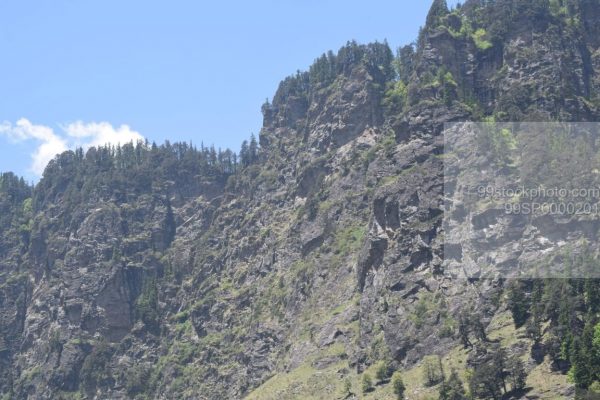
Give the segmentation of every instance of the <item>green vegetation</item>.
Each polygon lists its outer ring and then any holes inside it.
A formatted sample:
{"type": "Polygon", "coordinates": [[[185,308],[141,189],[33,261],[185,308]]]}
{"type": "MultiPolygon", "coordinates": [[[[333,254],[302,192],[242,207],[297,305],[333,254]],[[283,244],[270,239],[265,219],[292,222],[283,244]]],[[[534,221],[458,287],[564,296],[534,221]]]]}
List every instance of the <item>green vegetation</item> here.
{"type": "Polygon", "coordinates": [[[392,379],[392,383],[393,391],[396,396],[397,400],[403,400],[405,397],[405,392],[406,388],[402,379],[401,373],[397,372],[393,374],[392,379]]]}
{"type": "Polygon", "coordinates": [[[129,396],[134,397],[139,394],[146,393],[150,391],[150,387],[151,369],[145,366],[141,365],[136,365],[126,371],[125,380],[126,380],[125,387],[126,391],[129,396]]]}
{"type": "Polygon", "coordinates": [[[485,123],[478,128],[477,133],[477,137],[478,145],[482,151],[490,155],[491,160],[499,166],[509,166],[514,163],[515,151],[518,146],[518,142],[512,130],[505,125],[496,123],[492,117],[486,119],[485,123]]]}
{"type": "Polygon", "coordinates": [[[442,383],[439,390],[439,400],[463,400],[467,398],[463,383],[458,375],[458,373],[453,369],[450,374],[449,378],[442,383]]]}
{"type": "Polygon", "coordinates": [[[471,36],[474,42],[478,49],[482,50],[486,50],[492,47],[492,43],[488,40],[488,35],[486,30],[482,28],[480,28],[473,32],[472,36],[471,36]]]}
{"type": "Polygon", "coordinates": [[[254,134],[252,134],[249,142],[245,140],[242,143],[240,152],[239,156],[240,160],[240,164],[244,167],[246,167],[254,163],[258,160],[258,143],[254,134]]]}
{"type": "Polygon", "coordinates": [[[393,370],[390,365],[389,361],[385,360],[382,360],[377,363],[375,370],[375,377],[380,383],[388,380],[394,371],[393,370]]]}
{"type": "Polygon", "coordinates": [[[350,378],[346,378],[344,381],[344,385],[342,391],[342,395],[345,397],[347,397],[351,395],[352,393],[352,381],[350,378]]]}
{"type": "MultiPolygon", "coordinates": [[[[202,368],[194,363],[199,348],[198,344],[189,342],[189,337],[184,337],[173,342],[169,347],[167,354],[160,357],[150,370],[144,366],[140,366],[136,374],[131,380],[131,382],[127,381],[127,387],[138,393],[151,393],[160,388],[169,392],[182,394],[189,393],[191,384],[202,372],[202,368]],[[175,375],[175,379],[170,378],[175,375]],[[140,381],[143,377],[145,380],[140,381]]],[[[212,342],[219,339],[206,335],[210,338],[203,338],[203,345],[208,346],[212,342]]]]}
{"type": "MultiPolygon", "coordinates": [[[[562,372],[568,372],[568,378],[580,391],[588,389],[595,382],[600,380],[600,321],[599,317],[600,307],[600,280],[591,278],[585,279],[540,279],[524,280],[510,284],[506,289],[507,301],[516,327],[524,326],[526,334],[535,343],[544,346],[545,354],[558,365],[562,365],[562,372]]],[[[568,251],[562,257],[566,269],[582,271],[595,270],[598,262],[583,250],[577,256],[568,251]]],[[[518,372],[511,376],[511,387],[518,388],[524,386],[524,368],[521,361],[513,359],[506,361],[511,363],[508,369],[518,372]]]]}
{"type": "Polygon", "coordinates": [[[407,89],[406,85],[402,80],[398,80],[398,81],[391,83],[389,88],[386,92],[382,100],[382,105],[388,112],[392,113],[392,112],[396,113],[400,112],[403,108],[405,104],[407,97],[407,89]]]}
{"type": "MultiPolygon", "coordinates": [[[[294,75],[288,77],[281,82],[273,99],[273,104],[281,104],[290,96],[306,98],[311,90],[318,90],[333,84],[341,76],[348,75],[357,65],[362,65],[372,74],[376,76],[382,76],[387,80],[392,79],[394,72],[393,64],[394,56],[387,43],[381,43],[377,42],[366,45],[360,45],[353,41],[349,41],[346,45],[340,48],[336,54],[330,51],[316,59],[307,72],[298,72],[294,75]]],[[[266,103],[263,107],[263,114],[268,115],[273,106],[266,103]]]]}
{"type": "Polygon", "coordinates": [[[80,378],[84,389],[89,392],[93,392],[98,387],[107,384],[109,380],[113,380],[108,367],[113,353],[112,349],[108,343],[104,341],[99,341],[93,348],[90,354],[85,359],[80,371],[80,378]]]}
{"type": "Polygon", "coordinates": [[[439,383],[445,379],[444,372],[440,356],[428,356],[423,359],[423,381],[426,386],[433,386],[439,383]]]}
{"type": "Polygon", "coordinates": [[[526,374],[521,360],[514,357],[508,358],[504,350],[500,348],[491,353],[486,362],[480,365],[476,366],[470,378],[469,383],[470,391],[472,395],[478,398],[489,399],[500,399],[503,395],[514,392],[524,389],[526,374]]]}
{"type": "Polygon", "coordinates": [[[394,69],[395,69],[398,80],[403,82],[406,85],[411,77],[413,71],[415,60],[415,50],[414,45],[406,45],[397,49],[397,55],[393,62],[394,69]]]}
{"type": "Polygon", "coordinates": [[[443,300],[440,295],[434,295],[430,293],[424,293],[415,304],[413,309],[408,318],[414,323],[416,327],[420,328],[424,325],[431,313],[443,309],[443,300]]]}
{"type": "Polygon", "coordinates": [[[55,330],[50,333],[50,337],[48,338],[48,342],[50,350],[53,352],[60,352],[62,349],[63,344],[60,338],[60,332],[57,330],[55,330]]]}
{"type": "Polygon", "coordinates": [[[447,5],[446,0],[434,0],[426,18],[426,22],[425,26],[429,29],[432,29],[440,25],[442,18],[446,16],[450,12],[447,5]]]}
{"type": "Polygon", "coordinates": [[[335,254],[338,255],[346,255],[358,249],[362,245],[362,241],[366,234],[366,228],[362,225],[351,225],[336,231],[334,238],[334,242],[332,247],[335,254]]]}
{"type": "Polygon", "coordinates": [[[32,227],[33,215],[32,200],[33,188],[22,179],[11,173],[0,173],[0,225],[3,229],[0,232],[0,256],[5,249],[13,248],[19,249],[28,247],[32,227]]]}
{"type": "Polygon", "coordinates": [[[455,319],[447,316],[443,319],[442,325],[440,329],[439,336],[440,338],[444,338],[453,337],[456,331],[456,328],[457,324],[455,319]]]}
{"type": "MultiPolygon", "coordinates": [[[[503,293],[518,332],[510,325],[511,338],[489,329],[488,319],[504,306],[496,292],[481,292],[482,303],[455,316],[456,303],[448,308],[440,294],[456,292],[430,283],[442,274],[424,269],[418,273],[427,286],[404,295],[382,283],[382,293],[357,291],[354,258],[364,244],[374,193],[402,197],[406,178],[432,177],[421,169],[442,161],[436,154],[422,162],[417,149],[397,144],[392,129],[420,120],[419,136],[431,146],[433,135],[428,124],[442,122],[446,116],[476,118],[494,111],[482,142],[498,166],[512,166],[519,146],[516,134],[493,123],[512,114],[491,109],[499,92],[466,93],[463,65],[442,67],[418,46],[403,46],[394,58],[386,42],[363,46],[351,41],[336,54],[329,52],[318,58],[307,73],[298,73],[282,82],[272,104],[267,100],[262,108],[268,125],[271,113],[278,112],[277,129],[300,128],[297,135],[266,132],[266,142],[283,154],[301,152],[313,119],[302,116],[312,99],[331,101],[354,75],[368,76],[366,89],[384,106],[383,124],[373,123],[378,143],[364,151],[367,141],[322,155],[317,162],[343,159],[346,180],[341,195],[326,187],[342,173],[334,161],[329,177],[308,190],[306,205],[298,210],[298,221],[288,217],[294,203],[294,180],[265,200],[258,195],[279,185],[279,180],[310,166],[310,151],[288,169],[281,160],[267,160],[254,135],[242,143],[240,154],[181,143],[159,146],[143,142],[66,152],[51,162],[36,191],[12,174],[0,174],[0,251],[10,250],[8,272],[2,272],[3,290],[18,284],[31,291],[26,254],[30,240],[46,252],[34,278],[52,281],[75,252],[64,243],[78,237],[50,238],[53,233],[78,226],[86,215],[80,204],[98,203],[129,237],[108,249],[109,266],[132,272],[129,289],[136,322],[134,330],[118,345],[70,340],[88,354],[79,373],[87,398],[105,394],[94,389],[117,386],[133,398],[194,398],[201,379],[227,383],[249,391],[267,373],[275,374],[248,397],[260,399],[359,397],[369,399],[438,398],[442,400],[517,398],[528,384],[523,360],[532,342],[546,359],[532,369],[532,378],[536,383],[546,377],[551,364],[582,391],[600,392],[600,284],[594,279],[495,281],[493,289],[503,293]],[[440,335],[442,344],[429,352],[451,347],[454,338],[463,344],[442,357],[429,355],[402,372],[393,369],[403,361],[398,348],[388,349],[390,321],[396,317],[412,321],[406,334],[440,335]],[[142,209],[132,204],[137,201],[155,204],[158,223],[169,244],[174,240],[178,218],[186,218],[183,241],[192,240],[191,256],[179,241],[171,252],[154,243],[155,236],[140,230],[145,214],[134,221],[119,221],[120,215],[134,215],[142,209]],[[212,188],[227,182],[223,197],[201,196],[197,203],[185,204],[186,186],[195,181],[212,188]],[[134,364],[120,377],[110,375],[117,356],[143,353],[146,363],[134,364]],[[316,225],[326,221],[323,237],[302,248],[306,215],[316,225]],[[256,354],[265,355],[265,371],[243,371],[256,354]],[[142,247],[152,243],[132,264],[126,248],[142,247]],[[369,321],[358,309],[366,304],[375,306],[367,312],[384,312],[369,321]],[[160,327],[159,297],[170,319],[160,327]],[[217,221],[196,239],[187,229],[200,229],[217,221]],[[310,355],[300,361],[289,354],[297,349],[310,355]],[[148,328],[160,329],[160,335],[148,335],[148,328]],[[291,237],[294,246],[279,246],[291,237]],[[280,219],[269,219],[269,213],[280,213],[280,219]],[[412,100],[423,102],[411,110],[412,100]],[[448,115],[444,104],[454,107],[448,115]]],[[[498,9],[506,6],[506,15],[526,15],[537,21],[549,9],[552,16],[578,22],[567,2],[559,0],[539,1],[491,2],[488,9],[471,4],[469,14],[449,10],[444,0],[435,0],[420,39],[448,43],[449,48],[431,52],[443,62],[454,41],[466,52],[491,49],[513,25],[498,9]]],[[[405,223],[390,242],[384,265],[375,273],[374,286],[394,275],[409,255],[405,247],[418,227],[422,234],[436,235],[435,204],[430,202],[429,216],[419,208],[418,221],[405,223]]],[[[473,65],[485,64],[493,72],[495,51],[476,52],[473,65]]],[[[57,354],[63,347],[59,332],[51,326],[48,347],[57,354]]],[[[529,87],[510,91],[512,107],[524,104],[529,87]]],[[[551,152],[566,148],[561,138],[552,138],[539,146],[551,152]]],[[[21,372],[27,380],[41,373],[38,367],[21,372]]],[[[418,342],[406,359],[412,363],[421,350],[418,342]]],[[[491,78],[499,81],[512,67],[506,66],[491,78]]],[[[470,77],[478,88],[482,77],[477,71],[470,77]]],[[[593,112],[595,104],[587,98],[580,101],[593,112]]],[[[542,39],[532,27],[532,39],[542,39]]],[[[420,202],[429,193],[418,193],[420,202]]],[[[11,301],[12,292],[2,298],[11,301]]]]}
{"type": "Polygon", "coordinates": [[[361,379],[361,387],[363,394],[365,394],[373,390],[373,381],[371,377],[368,373],[364,373],[361,379]]]}
{"type": "Polygon", "coordinates": [[[156,278],[152,277],[145,277],[143,281],[142,290],[135,303],[136,317],[141,320],[150,327],[156,328],[158,323],[158,318],[157,305],[158,299],[156,278]]]}
{"type": "Polygon", "coordinates": [[[567,1],[563,0],[549,0],[549,5],[550,13],[555,17],[560,18],[564,18],[569,16],[569,10],[567,5],[567,1]]]}
{"type": "Polygon", "coordinates": [[[457,91],[458,85],[453,76],[451,72],[447,71],[446,72],[443,68],[438,71],[438,76],[436,81],[441,88],[441,94],[442,98],[448,106],[453,100],[457,98],[457,91]]]}
{"type": "Polygon", "coordinates": [[[305,363],[289,372],[277,374],[268,380],[262,385],[247,396],[246,400],[290,400],[298,398],[298,393],[302,393],[302,397],[308,399],[319,399],[328,400],[333,398],[340,393],[347,395],[347,389],[352,390],[352,386],[359,387],[357,382],[353,384],[353,380],[348,381],[348,379],[341,380],[338,371],[348,365],[344,362],[339,362],[331,365],[324,369],[317,370],[309,363],[305,363]]]}
{"type": "Polygon", "coordinates": [[[65,193],[64,198],[68,198],[74,205],[87,201],[98,193],[100,188],[106,187],[111,190],[103,195],[122,197],[128,191],[140,194],[151,192],[153,187],[162,187],[167,180],[182,188],[198,175],[217,181],[225,182],[228,176],[235,173],[237,168],[237,156],[230,150],[218,151],[213,147],[207,148],[202,145],[199,149],[186,143],[171,143],[167,141],[161,146],[142,142],[125,144],[121,146],[92,147],[84,154],[82,149],[64,152],[49,163],[35,191],[33,209],[37,210],[55,200],[60,193],[65,193]]]}

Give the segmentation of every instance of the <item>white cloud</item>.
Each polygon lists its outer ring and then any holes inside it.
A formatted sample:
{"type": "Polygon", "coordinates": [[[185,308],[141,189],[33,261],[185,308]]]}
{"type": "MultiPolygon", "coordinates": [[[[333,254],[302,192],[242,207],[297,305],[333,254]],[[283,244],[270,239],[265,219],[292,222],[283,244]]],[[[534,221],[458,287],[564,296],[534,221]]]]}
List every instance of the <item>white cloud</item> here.
{"type": "Polygon", "coordinates": [[[69,137],[75,138],[76,145],[86,148],[108,144],[123,144],[133,141],[144,140],[144,137],[138,132],[134,131],[127,125],[122,125],[116,129],[110,124],[106,122],[94,123],[84,123],[80,121],[62,127],[69,137]]]}
{"type": "Polygon", "coordinates": [[[84,123],[80,121],[61,126],[63,133],[58,135],[51,127],[40,125],[35,125],[25,118],[21,118],[14,125],[6,121],[0,124],[0,135],[5,135],[11,142],[36,141],[36,148],[31,155],[32,161],[30,168],[36,175],[41,176],[48,162],[61,152],[78,147],[86,149],[93,146],[101,146],[107,144],[123,144],[133,141],[144,140],[143,136],[126,125],[122,125],[116,129],[109,123],[105,122],[95,123],[84,123]]]}
{"type": "Polygon", "coordinates": [[[12,142],[19,142],[32,139],[40,142],[35,151],[31,154],[32,162],[30,169],[36,174],[40,176],[48,162],[56,155],[68,149],[67,142],[62,138],[55,134],[51,128],[41,125],[35,125],[25,118],[20,118],[14,126],[8,122],[0,123],[0,134],[5,134],[12,142]]]}

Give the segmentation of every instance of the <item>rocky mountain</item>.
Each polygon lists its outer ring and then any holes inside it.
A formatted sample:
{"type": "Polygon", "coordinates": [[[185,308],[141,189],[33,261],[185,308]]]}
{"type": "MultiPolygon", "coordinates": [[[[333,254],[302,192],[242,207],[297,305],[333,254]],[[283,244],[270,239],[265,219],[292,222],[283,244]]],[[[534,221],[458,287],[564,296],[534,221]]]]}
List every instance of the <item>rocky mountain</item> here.
{"type": "MultiPolygon", "coordinates": [[[[596,0],[471,0],[451,10],[443,0],[435,0],[415,45],[401,48],[395,56],[386,43],[348,44],[315,60],[309,70],[284,79],[270,103],[263,104],[264,124],[258,140],[237,161],[233,154],[179,144],[143,144],[63,153],[49,164],[40,182],[33,188],[11,174],[0,175],[0,394],[6,399],[333,399],[337,398],[394,399],[403,391],[407,399],[516,398],[591,398],[600,385],[600,365],[594,352],[600,344],[596,279],[511,280],[497,274],[459,274],[467,261],[449,262],[448,233],[444,228],[445,169],[449,166],[444,149],[444,125],[452,122],[595,121],[600,115],[600,3],[596,0]]],[[[509,243],[519,243],[537,254],[573,240],[574,227],[554,236],[556,221],[546,229],[512,231],[509,243]],[[542,239],[549,241],[545,248],[531,247],[542,239]]],[[[472,211],[474,237],[501,223],[492,203],[472,211]]],[[[519,260],[520,250],[499,252],[492,246],[479,250],[478,260],[519,260]]],[[[599,226],[592,219],[585,231],[593,245],[599,226]]],[[[465,156],[472,166],[482,165],[472,156],[465,156]]],[[[463,174],[453,184],[468,182],[463,174]]]]}

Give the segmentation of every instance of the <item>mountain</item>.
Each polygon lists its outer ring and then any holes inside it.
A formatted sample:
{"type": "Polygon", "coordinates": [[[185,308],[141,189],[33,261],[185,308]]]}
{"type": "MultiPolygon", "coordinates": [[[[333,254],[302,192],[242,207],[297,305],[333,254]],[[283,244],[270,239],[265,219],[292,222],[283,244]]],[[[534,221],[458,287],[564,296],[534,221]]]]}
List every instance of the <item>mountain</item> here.
{"type": "MultiPolygon", "coordinates": [[[[583,236],[589,237],[589,257],[576,261],[595,265],[597,219],[590,218],[584,229],[556,218],[536,219],[516,225],[503,221],[494,202],[480,203],[471,212],[469,235],[460,235],[460,225],[445,225],[447,168],[456,166],[445,151],[445,126],[470,120],[494,124],[531,121],[594,122],[600,117],[600,2],[596,0],[471,0],[451,10],[443,0],[435,0],[415,45],[402,47],[395,56],[386,43],[359,44],[351,42],[316,59],[310,69],[282,80],[271,102],[263,104],[264,123],[258,139],[246,144],[238,162],[235,154],[178,143],[158,146],[145,143],[61,153],[48,165],[40,182],[33,189],[11,173],[0,175],[0,392],[4,399],[342,399],[346,398],[395,399],[402,391],[408,399],[488,398],[593,398],[600,385],[599,279],[509,279],[497,271],[483,272],[466,262],[467,253],[497,263],[519,260],[522,253],[538,259],[583,236]],[[448,260],[456,240],[486,238],[478,248],[462,247],[454,263],[448,260]],[[493,240],[484,235],[502,227],[504,233],[493,240]]],[[[510,181],[515,149],[502,130],[487,146],[506,163],[493,165],[510,181]]],[[[470,152],[461,159],[476,172],[492,167],[470,152]]],[[[473,183],[477,178],[473,172],[453,177],[452,186],[473,183]]],[[[556,152],[566,160],[576,154],[562,145],[556,152]]],[[[457,141],[470,138],[467,127],[459,127],[457,141]]],[[[598,154],[594,140],[582,147],[598,154]]],[[[530,166],[535,172],[545,163],[530,166]]]]}

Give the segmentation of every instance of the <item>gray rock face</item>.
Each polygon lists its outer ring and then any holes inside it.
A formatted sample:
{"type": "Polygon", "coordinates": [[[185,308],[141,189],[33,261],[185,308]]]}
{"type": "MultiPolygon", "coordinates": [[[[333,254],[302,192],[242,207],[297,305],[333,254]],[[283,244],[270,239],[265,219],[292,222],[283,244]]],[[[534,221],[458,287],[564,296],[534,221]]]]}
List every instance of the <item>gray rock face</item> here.
{"type": "MultiPolygon", "coordinates": [[[[205,182],[195,178],[187,184],[151,187],[143,193],[97,188],[95,199],[67,208],[68,192],[44,200],[32,221],[28,242],[0,242],[0,392],[9,398],[51,399],[79,395],[84,398],[235,399],[245,397],[271,377],[307,366],[319,372],[345,362],[338,376],[364,370],[380,360],[390,359],[395,368],[411,367],[430,354],[443,354],[460,342],[457,331],[441,333],[464,310],[477,312],[486,325],[498,311],[499,280],[465,279],[464,248],[445,240],[442,223],[444,172],[442,129],[445,123],[494,115],[499,119],[526,119],[541,115],[570,120],[595,120],[598,116],[598,13],[594,7],[586,16],[584,34],[561,34],[550,24],[539,26],[530,17],[517,21],[501,42],[479,47],[471,36],[458,35],[460,21],[424,31],[405,104],[400,111],[385,106],[391,83],[379,67],[369,64],[370,56],[350,61],[330,80],[315,84],[306,74],[287,79],[264,110],[260,160],[223,182],[205,182]],[[456,80],[451,91],[426,80],[442,67],[456,80]]],[[[470,224],[482,228],[501,218],[492,208],[472,217],[470,224]]],[[[528,235],[525,228],[494,233],[509,245],[528,235]]],[[[545,237],[557,230],[557,221],[538,220],[535,224],[545,237]]],[[[498,263],[509,262],[514,253],[495,254],[498,263]]],[[[479,250],[484,258],[493,252],[482,239],[479,250]]],[[[531,251],[543,250],[544,244],[530,240],[531,251]]]]}

